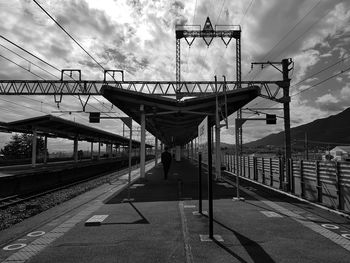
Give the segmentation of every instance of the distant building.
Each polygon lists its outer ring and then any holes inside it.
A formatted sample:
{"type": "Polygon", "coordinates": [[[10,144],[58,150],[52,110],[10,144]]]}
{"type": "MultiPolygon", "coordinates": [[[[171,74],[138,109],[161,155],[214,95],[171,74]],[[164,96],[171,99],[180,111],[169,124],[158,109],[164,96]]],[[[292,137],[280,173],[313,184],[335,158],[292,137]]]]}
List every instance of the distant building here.
{"type": "Polygon", "coordinates": [[[350,159],[350,146],[337,146],[331,150],[330,151],[330,155],[332,155],[334,157],[333,160],[340,161],[349,161],[350,159]]]}

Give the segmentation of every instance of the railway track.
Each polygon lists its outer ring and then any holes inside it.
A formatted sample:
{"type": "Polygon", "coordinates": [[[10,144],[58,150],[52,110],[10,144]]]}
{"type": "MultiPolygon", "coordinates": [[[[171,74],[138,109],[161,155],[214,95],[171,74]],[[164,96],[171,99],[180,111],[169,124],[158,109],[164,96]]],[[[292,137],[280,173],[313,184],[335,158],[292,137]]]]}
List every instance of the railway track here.
{"type": "MultiPolygon", "coordinates": [[[[0,210],[8,208],[8,207],[16,205],[39,197],[65,189],[87,182],[94,180],[99,178],[102,179],[110,180],[111,175],[110,177],[111,172],[104,172],[106,173],[99,174],[91,177],[76,181],[72,183],[61,185],[58,186],[44,191],[34,192],[29,194],[21,195],[14,195],[10,196],[0,199],[0,210]]],[[[117,177],[121,176],[123,173],[127,172],[128,168],[123,168],[125,169],[117,170],[117,172],[121,174],[117,177]]],[[[132,170],[133,169],[139,164],[135,164],[137,165],[132,166],[132,170]]]]}

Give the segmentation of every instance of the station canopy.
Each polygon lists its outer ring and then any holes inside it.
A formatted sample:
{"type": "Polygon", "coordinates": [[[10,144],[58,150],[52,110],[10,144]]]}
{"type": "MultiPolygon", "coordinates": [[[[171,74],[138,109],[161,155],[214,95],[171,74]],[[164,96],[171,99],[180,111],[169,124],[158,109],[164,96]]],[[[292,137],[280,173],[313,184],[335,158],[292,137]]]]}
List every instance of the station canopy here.
{"type": "MultiPolygon", "coordinates": [[[[105,85],[100,89],[104,97],[134,120],[140,124],[141,122],[141,110],[140,106],[142,105],[146,116],[146,129],[164,143],[168,145],[183,145],[197,137],[198,131],[198,126],[207,115],[211,116],[208,122],[212,127],[215,123],[216,95],[218,96],[221,112],[225,112],[225,105],[223,104],[226,95],[227,107],[227,116],[229,116],[255,98],[260,95],[260,87],[254,86],[222,92],[206,94],[195,97],[179,100],[159,95],[148,94],[130,90],[125,90],[105,85]]],[[[223,117],[220,113],[220,121],[223,117]]]]}
{"type": "MultiPolygon", "coordinates": [[[[38,135],[45,135],[49,137],[58,137],[62,138],[71,139],[77,138],[82,141],[106,143],[129,146],[129,138],[128,138],[112,133],[81,124],[61,118],[50,115],[45,115],[43,116],[35,117],[6,123],[2,122],[0,124],[0,131],[5,132],[16,132],[32,134],[34,129],[36,130],[38,135]]],[[[133,140],[132,143],[134,148],[138,147],[140,146],[140,142],[133,140]]],[[[153,146],[145,144],[149,148],[153,146]]]]}

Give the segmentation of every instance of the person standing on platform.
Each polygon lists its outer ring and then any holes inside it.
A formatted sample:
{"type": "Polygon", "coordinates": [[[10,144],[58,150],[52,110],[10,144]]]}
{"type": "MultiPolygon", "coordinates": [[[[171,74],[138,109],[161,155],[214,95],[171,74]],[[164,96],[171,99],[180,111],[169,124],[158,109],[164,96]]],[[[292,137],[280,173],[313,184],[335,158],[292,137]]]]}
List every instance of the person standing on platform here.
{"type": "Polygon", "coordinates": [[[172,159],[172,157],[170,153],[168,151],[168,147],[165,147],[165,151],[161,154],[161,161],[163,165],[164,174],[164,178],[165,180],[167,179],[168,171],[169,171],[172,159]]]}

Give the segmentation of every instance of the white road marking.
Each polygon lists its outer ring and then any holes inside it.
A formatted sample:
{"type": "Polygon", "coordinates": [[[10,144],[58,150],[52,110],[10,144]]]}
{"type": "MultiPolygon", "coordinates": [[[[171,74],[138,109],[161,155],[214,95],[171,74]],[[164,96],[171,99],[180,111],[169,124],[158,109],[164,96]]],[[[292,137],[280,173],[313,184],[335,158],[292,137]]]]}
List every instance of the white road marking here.
{"type": "Polygon", "coordinates": [[[259,211],[265,215],[265,216],[270,217],[282,218],[283,216],[275,212],[271,211],[259,211]]]}
{"type": "MultiPolygon", "coordinates": [[[[202,234],[199,235],[200,237],[201,242],[212,242],[213,240],[214,239],[210,239],[209,236],[210,235],[200,235],[202,234]]],[[[213,237],[216,241],[220,242],[224,242],[224,239],[220,236],[222,235],[213,235],[213,237]]]]}
{"type": "Polygon", "coordinates": [[[345,238],[350,239],[350,234],[343,234],[340,236],[343,236],[345,238]]]}
{"type": "Polygon", "coordinates": [[[192,214],[196,216],[207,215],[208,215],[208,212],[206,211],[202,211],[202,213],[199,213],[199,211],[193,211],[192,214]]]}
{"type": "Polygon", "coordinates": [[[322,224],[321,226],[328,229],[339,229],[339,227],[335,225],[331,224],[322,224]]]}
{"type": "Polygon", "coordinates": [[[26,235],[28,236],[31,237],[37,237],[45,234],[45,232],[43,231],[35,231],[33,232],[30,233],[26,235]]]}
{"type": "Polygon", "coordinates": [[[107,215],[94,215],[85,222],[85,226],[92,226],[101,225],[101,223],[109,216],[107,215]]]}
{"type": "Polygon", "coordinates": [[[20,249],[25,247],[27,245],[23,243],[15,243],[17,244],[12,244],[4,247],[3,250],[9,251],[14,250],[20,249]]]}

